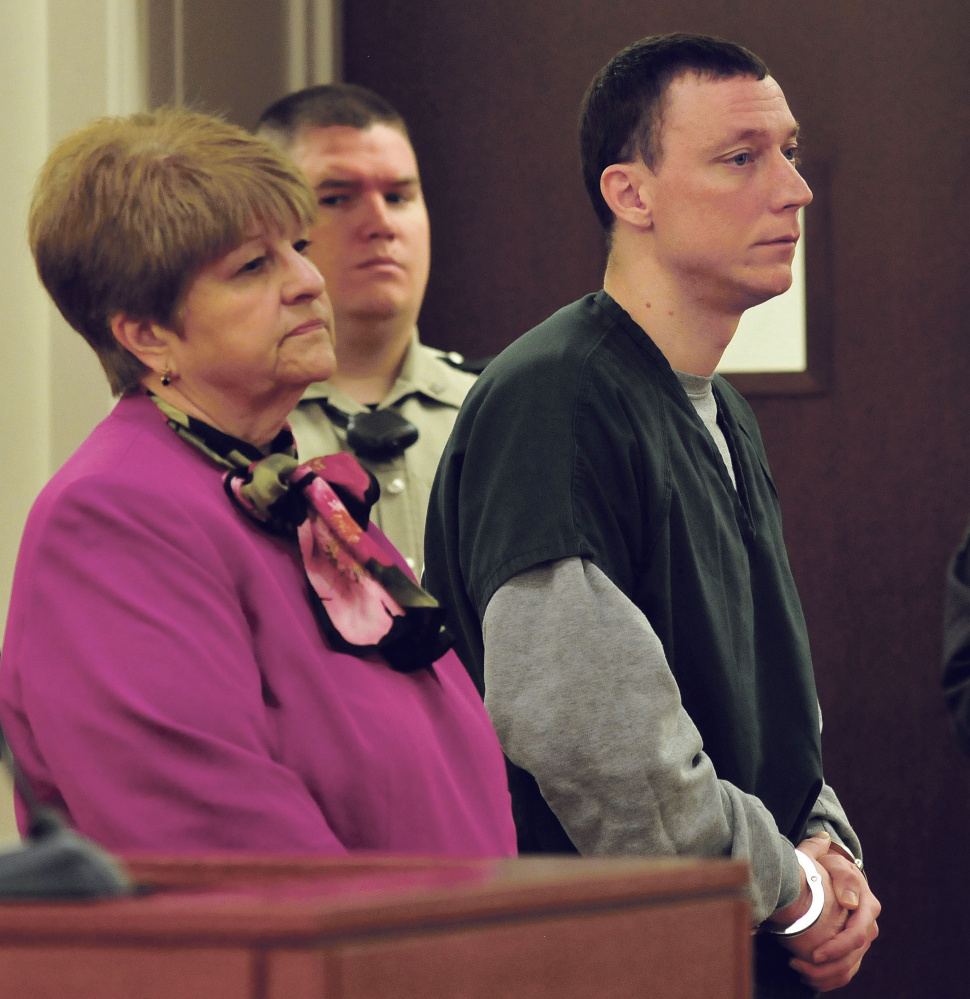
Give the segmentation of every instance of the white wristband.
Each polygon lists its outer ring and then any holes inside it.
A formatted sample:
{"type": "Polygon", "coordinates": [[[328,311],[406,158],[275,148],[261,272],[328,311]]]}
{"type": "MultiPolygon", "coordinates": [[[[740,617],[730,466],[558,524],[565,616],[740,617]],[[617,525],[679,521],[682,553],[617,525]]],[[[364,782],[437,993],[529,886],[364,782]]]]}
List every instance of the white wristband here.
{"type": "Polygon", "coordinates": [[[770,929],[770,932],[780,935],[793,936],[804,932],[817,922],[822,912],[824,905],[824,892],[820,875],[812,859],[800,850],[795,849],[796,859],[804,872],[811,894],[811,902],[808,910],[800,917],[787,927],[783,929],[770,929]]]}

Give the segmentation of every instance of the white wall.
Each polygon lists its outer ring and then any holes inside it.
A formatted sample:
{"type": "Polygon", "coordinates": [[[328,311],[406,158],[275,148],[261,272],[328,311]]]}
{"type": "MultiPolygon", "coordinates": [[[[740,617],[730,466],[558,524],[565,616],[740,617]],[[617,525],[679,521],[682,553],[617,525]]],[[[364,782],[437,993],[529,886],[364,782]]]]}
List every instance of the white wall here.
{"type": "MultiPolygon", "coordinates": [[[[31,499],[44,481],[48,471],[49,413],[47,310],[45,297],[38,286],[24,240],[26,209],[31,183],[46,150],[47,103],[39,97],[46,89],[46,8],[41,4],[5,4],[0,7],[0,93],[21,95],[21,100],[7,100],[0,121],[0,147],[8,152],[0,159],[0,429],[0,465],[4,470],[5,489],[0,490],[0,613],[5,622],[12,568],[21,530],[31,499]]],[[[12,832],[9,804],[0,811],[0,839],[8,840],[12,832]]],[[[5,780],[0,787],[4,803],[9,803],[9,788],[5,780]]]]}
{"type": "Polygon", "coordinates": [[[342,11],[340,0],[286,0],[289,30],[287,78],[289,90],[298,90],[310,85],[330,83],[342,78],[341,63],[342,53],[340,44],[342,11]]]}
{"type": "Polygon", "coordinates": [[[25,516],[37,492],[111,406],[107,384],[91,349],[59,317],[38,282],[25,239],[27,210],[32,183],[52,144],[75,127],[101,114],[126,112],[142,106],[144,90],[139,74],[137,0],[49,0],[42,2],[0,4],[0,89],[9,96],[0,119],[0,143],[6,154],[0,160],[0,420],[4,488],[0,493],[0,624],[5,623],[14,561],[25,516]]]}

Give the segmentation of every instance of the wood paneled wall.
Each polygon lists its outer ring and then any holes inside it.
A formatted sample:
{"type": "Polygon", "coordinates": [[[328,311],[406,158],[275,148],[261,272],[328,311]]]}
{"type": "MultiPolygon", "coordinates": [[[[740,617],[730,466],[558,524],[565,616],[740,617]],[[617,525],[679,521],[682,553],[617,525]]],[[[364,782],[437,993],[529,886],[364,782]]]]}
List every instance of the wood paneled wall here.
{"type": "Polygon", "coordinates": [[[519,0],[355,0],[345,8],[345,79],[374,87],[400,106],[413,131],[432,217],[433,273],[421,324],[427,342],[477,355],[493,353],[554,310],[601,284],[602,243],[579,176],[574,127],[579,100],[592,74],[618,49],[644,35],[673,29],[718,33],[747,44],[767,60],[801,123],[806,151],[827,168],[831,209],[832,379],[822,396],[754,398],[782,501],[791,558],[809,621],[825,723],[826,771],[863,837],[870,877],[884,904],[883,935],[849,994],[894,999],[962,996],[970,871],[970,765],[952,741],[938,689],[943,568],[970,515],[970,441],[965,417],[970,369],[970,238],[970,18],[961,0],[898,0],[890,5],[855,1],[612,0],[519,0]]]}

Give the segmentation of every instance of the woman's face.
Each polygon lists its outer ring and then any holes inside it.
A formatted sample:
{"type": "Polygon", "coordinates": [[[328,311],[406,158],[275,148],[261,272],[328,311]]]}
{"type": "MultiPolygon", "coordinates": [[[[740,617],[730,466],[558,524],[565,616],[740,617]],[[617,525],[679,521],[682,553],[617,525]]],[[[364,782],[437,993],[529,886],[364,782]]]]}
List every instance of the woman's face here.
{"type": "Polygon", "coordinates": [[[180,336],[169,341],[177,392],[218,426],[238,425],[239,418],[254,417],[282,406],[287,413],[309,383],[328,379],[335,370],[333,313],[322,277],[306,256],[306,239],[259,231],[234,250],[204,267],[189,287],[180,310],[180,336]]]}

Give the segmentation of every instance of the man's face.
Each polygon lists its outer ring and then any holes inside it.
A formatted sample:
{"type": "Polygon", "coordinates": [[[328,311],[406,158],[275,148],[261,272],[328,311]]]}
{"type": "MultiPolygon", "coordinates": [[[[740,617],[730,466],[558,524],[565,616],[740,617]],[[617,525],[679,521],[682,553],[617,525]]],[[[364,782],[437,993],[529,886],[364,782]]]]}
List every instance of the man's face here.
{"type": "Polygon", "coordinates": [[[325,278],[340,333],[342,319],[352,318],[362,322],[401,318],[413,324],[417,319],[428,278],[430,258],[429,224],[414,153],[408,139],[397,129],[384,124],[376,124],[364,130],[344,126],[312,127],[301,130],[289,154],[308,178],[318,197],[319,217],[310,234],[309,256],[325,278]]]}
{"type": "Polygon", "coordinates": [[[678,291],[697,304],[723,311],[740,312],[787,290],[791,283],[791,265],[799,232],[797,213],[813,196],[795,166],[797,126],[779,86],[770,77],[760,81],[746,76],[711,81],[691,73],[672,81],[667,94],[661,128],[662,157],[654,171],[647,171],[646,186],[651,196],[653,229],[658,262],[678,291]]]}

